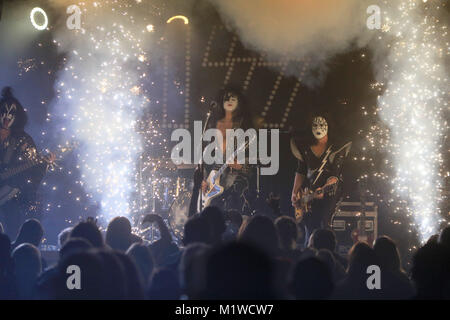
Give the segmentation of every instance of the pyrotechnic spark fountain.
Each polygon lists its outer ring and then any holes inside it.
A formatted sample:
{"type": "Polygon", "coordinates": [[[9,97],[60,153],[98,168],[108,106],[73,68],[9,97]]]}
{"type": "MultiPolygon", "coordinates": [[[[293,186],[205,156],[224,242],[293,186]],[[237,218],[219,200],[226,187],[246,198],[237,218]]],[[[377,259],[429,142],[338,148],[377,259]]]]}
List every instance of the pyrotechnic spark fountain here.
{"type": "Polygon", "coordinates": [[[384,18],[387,22],[383,27],[384,35],[377,41],[389,43],[388,47],[389,53],[383,63],[379,81],[384,82],[385,92],[379,97],[378,112],[381,118],[390,127],[390,137],[385,147],[392,157],[395,175],[392,179],[394,193],[407,201],[408,216],[412,216],[412,222],[417,230],[421,241],[425,241],[436,232],[440,222],[439,205],[442,198],[441,192],[442,182],[441,169],[443,160],[442,151],[442,143],[448,127],[444,115],[448,110],[448,80],[445,70],[445,59],[449,52],[448,28],[438,20],[439,13],[443,8],[440,1],[406,0],[404,1],[384,1],[384,18]]]}
{"type": "MultiPolygon", "coordinates": [[[[61,45],[62,49],[71,48],[64,69],[61,73],[57,85],[59,100],[56,106],[58,113],[62,116],[70,138],[79,140],[82,144],[78,155],[79,166],[82,174],[80,183],[84,186],[90,198],[100,202],[102,215],[107,220],[116,215],[127,215],[131,213],[130,197],[135,188],[134,178],[136,174],[137,160],[142,150],[142,140],[136,129],[138,120],[149,99],[145,96],[142,81],[146,76],[146,70],[149,64],[141,37],[148,35],[144,21],[137,22],[130,11],[132,6],[122,1],[102,1],[82,6],[85,13],[84,30],[78,32],[73,43],[61,45]]],[[[58,45],[66,39],[55,40],[58,45]]]]}

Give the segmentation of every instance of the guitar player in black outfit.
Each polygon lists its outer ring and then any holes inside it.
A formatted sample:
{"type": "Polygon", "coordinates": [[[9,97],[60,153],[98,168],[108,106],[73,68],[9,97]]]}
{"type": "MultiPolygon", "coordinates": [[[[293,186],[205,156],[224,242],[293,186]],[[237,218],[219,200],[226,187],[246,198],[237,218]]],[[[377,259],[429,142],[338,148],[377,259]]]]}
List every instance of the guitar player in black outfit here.
{"type": "MultiPolygon", "coordinates": [[[[251,174],[249,164],[244,165],[236,163],[227,165],[229,166],[222,175],[220,179],[220,183],[225,189],[223,193],[212,200],[210,205],[218,207],[224,211],[231,210],[236,210],[242,214],[250,214],[250,198],[249,190],[251,174]]],[[[220,94],[221,103],[217,109],[213,112],[210,122],[209,128],[215,128],[221,130],[224,139],[219,144],[221,145],[224,162],[225,164],[226,144],[227,146],[226,129],[239,129],[247,130],[251,123],[248,109],[243,94],[237,89],[231,86],[224,89],[220,94]]],[[[202,190],[206,191],[207,186],[206,179],[212,169],[218,170],[222,165],[204,165],[204,180],[202,183],[202,190]]]]}
{"type": "MultiPolygon", "coordinates": [[[[311,143],[307,143],[299,146],[295,139],[291,139],[291,149],[298,162],[291,199],[293,207],[299,207],[299,201],[303,195],[301,191],[305,186],[312,190],[316,190],[325,186],[334,184],[336,188],[329,188],[335,192],[338,185],[342,179],[341,174],[343,162],[349,151],[351,146],[351,142],[341,145],[333,144],[330,140],[328,134],[328,123],[324,117],[319,116],[312,119],[311,132],[314,137],[311,143]]],[[[315,229],[330,227],[332,215],[334,211],[335,198],[334,194],[322,193],[312,201],[310,212],[305,214],[303,220],[305,228],[305,245],[307,244],[310,236],[315,229]]]]}
{"type": "MultiPolygon", "coordinates": [[[[32,159],[37,162],[35,166],[12,176],[5,180],[0,179],[0,219],[7,235],[14,241],[21,224],[25,221],[26,217],[36,209],[35,203],[36,191],[46,171],[47,163],[42,161],[36,161],[38,158],[34,141],[24,130],[27,120],[27,116],[24,109],[20,103],[12,94],[11,88],[7,87],[2,90],[2,96],[0,102],[0,167],[2,170],[0,174],[5,173],[10,173],[11,170],[19,167],[32,159]]],[[[46,160],[51,161],[55,160],[53,154],[46,160]]]]}

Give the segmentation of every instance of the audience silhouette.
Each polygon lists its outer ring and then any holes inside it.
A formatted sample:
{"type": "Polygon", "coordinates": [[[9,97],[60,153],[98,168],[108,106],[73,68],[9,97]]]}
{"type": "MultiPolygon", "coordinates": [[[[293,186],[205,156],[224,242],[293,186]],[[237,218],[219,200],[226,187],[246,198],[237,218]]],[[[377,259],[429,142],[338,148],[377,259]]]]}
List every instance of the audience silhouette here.
{"type": "Polygon", "coordinates": [[[176,243],[165,220],[157,214],[149,214],[144,218],[143,223],[155,224],[159,237],[151,243],[134,234],[129,220],[125,217],[117,217],[111,220],[104,235],[94,219],[79,222],[74,226],[62,230],[58,237],[60,248],[56,263],[47,267],[39,249],[45,232],[37,219],[25,220],[13,244],[5,233],[0,232],[0,299],[109,299],[113,300],[132,299],[176,300],[181,299],[242,299],[247,300],[286,299],[313,300],[321,299],[450,299],[450,227],[445,228],[438,234],[433,236],[413,254],[410,276],[402,269],[400,252],[394,240],[387,236],[378,237],[372,246],[364,242],[355,243],[345,258],[336,252],[336,236],[332,230],[316,229],[310,237],[308,247],[301,250],[298,227],[295,220],[289,216],[270,217],[266,215],[241,216],[238,212],[223,212],[215,207],[208,207],[200,213],[194,214],[188,219],[184,227],[184,236],[181,244],[176,243]],[[370,266],[378,266],[381,277],[381,288],[372,289],[367,284],[370,266]],[[73,266],[77,266],[83,272],[78,282],[73,266]],[[69,287],[80,285],[84,290],[74,290],[69,287]]]}

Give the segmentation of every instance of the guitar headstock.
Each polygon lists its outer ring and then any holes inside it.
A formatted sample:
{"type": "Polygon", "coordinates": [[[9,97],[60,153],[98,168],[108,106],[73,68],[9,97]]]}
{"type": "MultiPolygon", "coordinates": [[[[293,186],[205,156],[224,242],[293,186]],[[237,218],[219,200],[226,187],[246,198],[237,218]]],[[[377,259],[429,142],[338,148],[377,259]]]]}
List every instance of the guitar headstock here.
{"type": "Polygon", "coordinates": [[[44,149],[42,152],[43,156],[41,157],[41,161],[46,162],[48,166],[48,169],[53,170],[57,167],[57,166],[56,162],[61,160],[68,154],[77,147],[79,146],[79,142],[66,142],[66,143],[62,145],[58,145],[57,149],[56,149],[52,152],[48,149],[44,149]]]}
{"type": "Polygon", "coordinates": [[[49,154],[49,153],[53,153],[58,160],[63,158],[66,155],[72,151],[79,146],[79,143],[77,142],[67,142],[64,144],[60,145],[52,152],[48,149],[44,149],[44,151],[42,152],[49,154]]]}
{"type": "Polygon", "coordinates": [[[41,160],[37,151],[36,148],[26,145],[28,146],[23,147],[23,153],[27,160],[36,163],[40,162],[41,160]]]}

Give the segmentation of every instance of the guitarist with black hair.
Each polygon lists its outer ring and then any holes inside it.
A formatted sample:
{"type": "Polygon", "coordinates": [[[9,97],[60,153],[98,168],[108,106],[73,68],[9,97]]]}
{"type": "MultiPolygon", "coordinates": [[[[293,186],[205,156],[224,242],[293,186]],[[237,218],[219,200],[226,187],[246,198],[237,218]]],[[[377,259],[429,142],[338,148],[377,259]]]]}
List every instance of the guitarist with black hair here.
{"type": "MultiPolygon", "coordinates": [[[[239,129],[247,130],[251,125],[251,120],[249,108],[247,107],[246,100],[240,90],[231,86],[229,86],[220,93],[221,104],[213,113],[210,123],[210,128],[214,128],[220,130],[223,137],[223,141],[219,141],[220,149],[215,151],[221,153],[225,164],[207,165],[204,166],[203,180],[201,185],[202,197],[202,203],[199,202],[198,211],[209,205],[218,207],[225,211],[234,209],[243,214],[250,214],[250,190],[249,190],[251,175],[249,163],[244,164],[234,163],[227,164],[227,160],[233,160],[225,158],[227,143],[234,143],[226,139],[226,131],[229,129],[239,129]],[[214,189],[220,187],[215,183],[219,181],[222,190],[215,196],[208,200],[208,196],[214,193],[214,189]],[[211,178],[214,172],[217,176],[217,180],[213,184],[211,178]]],[[[236,152],[240,149],[245,150],[245,146],[237,146],[236,152]]]]}
{"type": "Polygon", "coordinates": [[[342,145],[336,145],[329,140],[328,131],[328,123],[325,118],[321,116],[313,117],[310,132],[313,136],[311,143],[307,143],[302,146],[298,146],[295,139],[291,139],[291,149],[298,162],[291,199],[292,204],[295,208],[297,223],[303,222],[305,227],[305,244],[307,244],[309,237],[315,229],[324,228],[329,228],[333,211],[334,211],[333,205],[338,185],[341,179],[342,166],[343,162],[351,147],[351,142],[342,145]]]}
{"type": "Polygon", "coordinates": [[[21,225],[25,220],[27,215],[32,213],[36,208],[35,204],[37,188],[45,174],[48,162],[54,162],[54,155],[52,154],[47,158],[40,157],[37,153],[35,144],[32,138],[24,130],[27,120],[26,112],[18,100],[13,96],[11,88],[5,87],[2,91],[2,96],[0,100],[0,214],[0,219],[5,229],[5,233],[14,240],[21,225]]]}

